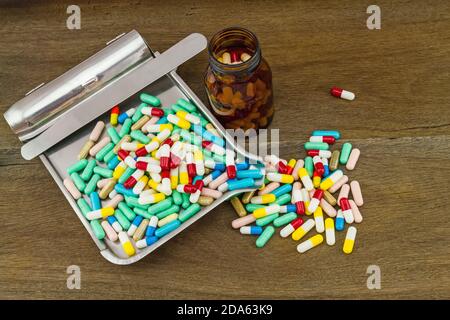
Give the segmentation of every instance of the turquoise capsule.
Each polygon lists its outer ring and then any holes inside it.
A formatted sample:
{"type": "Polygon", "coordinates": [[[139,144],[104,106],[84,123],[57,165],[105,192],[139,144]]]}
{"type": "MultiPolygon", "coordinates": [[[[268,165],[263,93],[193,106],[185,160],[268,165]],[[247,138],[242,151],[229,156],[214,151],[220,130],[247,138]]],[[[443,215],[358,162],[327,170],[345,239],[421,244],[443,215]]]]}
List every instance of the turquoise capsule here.
{"type": "Polygon", "coordinates": [[[185,209],[189,207],[191,203],[190,204],[189,195],[190,194],[184,193],[181,194],[183,199],[182,205],[181,205],[183,209],[185,209]]]}
{"type": "Polygon", "coordinates": [[[145,103],[141,103],[137,108],[136,111],[132,117],[132,119],[133,123],[137,122],[142,116],[142,108],[147,107],[145,106],[149,106],[145,103]]]}
{"type": "Polygon", "coordinates": [[[172,221],[159,228],[155,231],[155,236],[159,238],[160,238],[169,233],[173,231],[178,228],[181,224],[181,223],[178,219],[173,221],[172,221]]]}
{"type": "Polygon", "coordinates": [[[113,171],[109,169],[98,166],[96,166],[93,170],[94,173],[99,175],[103,177],[104,178],[112,178],[113,175],[113,171]]]}
{"type": "Polygon", "coordinates": [[[275,227],[279,227],[285,225],[289,223],[297,218],[297,213],[295,212],[291,212],[286,214],[285,214],[275,219],[273,223],[275,227]]]}
{"type": "Polygon", "coordinates": [[[304,167],[310,177],[312,177],[313,176],[314,166],[312,157],[308,156],[307,156],[304,161],[304,167]]]}
{"type": "Polygon", "coordinates": [[[162,219],[170,215],[171,214],[175,213],[179,213],[180,211],[180,206],[176,205],[173,205],[171,206],[165,210],[155,215],[159,218],[157,219],[162,219]]]}
{"type": "Polygon", "coordinates": [[[99,221],[100,220],[94,220],[90,221],[90,223],[91,227],[93,231],[93,232],[97,239],[102,240],[106,236],[105,232],[102,227],[99,221]]]}
{"type": "Polygon", "coordinates": [[[107,133],[111,139],[111,141],[115,144],[117,144],[120,140],[121,138],[114,127],[110,127],[107,129],[107,133]]]}
{"type": "Polygon", "coordinates": [[[289,194],[284,194],[282,195],[276,199],[275,204],[284,205],[291,202],[291,195],[289,194]]]}
{"type": "Polygon", "coordinates": [[[241,170],[237,171],[236,178],[239,179],[250,178],[255,179],[259,179],[263,177],[263,175],[261,171],[257,169],[251,169],[247,170],[241,170]]]}
{"type": "Polygon", "coordinates": [[[141,93],[140,96],[140,100],[145,103],[149,104],[155,107],[159,106],[161,103],[160,99],[152,95],[145,93],[141,93]]]}
{"type": "Polygon", "coordinates": [[[329,149],[329,145],[327,143],[321,142],[307,142],[304,144],[304,148],[307,150],[327,150],[329,149]]]}
{"type": "Polygon", "coordinates": [[[121,138],[122,138],[126,135],[131,131],[131,128],[133,124],[133,122],[131,118],[127,118],[124,122],[119,132],[120,139],[121,138]]]}
{"type": "MultiPolygon", "coordinates": [[[[171,106],[171,110],[176,113],[177,112],[181,110],[182,111],[186,111],[185,109],[180,106],[176,104],[172,104],[171,106]]],[[[166,114],[165,114],[166,116],[168,115],[166,114]]]]}
{"type": "Polygon", "coordinates": [[[87,181],[92,178],[91,177],[93,173],[93,170],[97,164],[95,159],[90,159],[92,160],[89,160],[86,166],[80,176],[84,181],[87,181]]]}
{"type": "Polygon", "coordinates": [[[254,187],[255,185],[255,183],[253,179],[251,178],[244,178],[246,179],[236,180],[228,180],[228,190],[232,191],[233,190],[248,188],[254,187]]]}
{"type": "Polygon", "coordinates": [[[352,144],[347,142],[343,144],[342,147],[339,160],[340,164],[341,164],[345,165],[347,162],[351,152],[352,148],[352,144]]]}
{"type": "Polygon", "coordinates": [[[246,207],[246,211],[251,212],[255,211],[257,209],[262,208],[267,206],[259,204],[254,204],[250,203],[248,204],[246,204],[245,209],[246,207]]]}
{"type": "Polygon", "coordinates": [[[117,154],[113,151],[115,150],[113,148],[112,150],[108,152],[105,156],[103,160],[106,163],[108,163],[115,158],[117,158],[117,154]]]}
{"type": "Polygon", "coordinates": [[[84,217],[86,217],[86,214],[92,210],[90,206],[87,201],[83,198],[81,198],[77,200],[77,204],[81,211],[84,217]]]}
{"type": "Polygon", "coordinates": [[[150,143],[150,138],[145,135],[142,131],[138,130],[133,130],[132,132],[131,130],[130,136],[134,139],[144,144],[146,144],[150,143]]]}
{"type": "Polygon", "coordinates": [[[111,142],[106,145],[96,154],[95,158],[99,161],[104,161],[104,158],[108,152],[109,153],[114,147],[114,143],[111,142]]]}
{"type": "Polygon", "coordinates": [[[179,214],[178,218],[181,222],[185,222],[201,210],[201,206],[197,203],[193,203],[195,204],[192,204],[187,208],[179,214]]]}
{"type": "Polygon", "coordinates": [[[164,116],[167,117],[167,115],[171,114],[175,114],[175,111],[171,108],[165,108],[163,109],[164,113],[164,116]]]}
{"type": "Polygon", "coordinates": [[[181,195],[177,190],[173,190],[172,195],[173,200],[174,204],[179,205],[181,205],[183,201],[183,199],[181,195]]]}
{"type": "Polygon", "coordinates": [[[136,169],[130,168],[132,167],[127,167],[127,168],[124,172],[120,177],[117,183],[124,184],[127,179],[134,173],[136,169]]]}
{"type": "Polygon", "coordinates": [[[146,219],[150,219],[153,215],[148,213],[148,211],[140,208],[133,208],[133,210],[137,215],[141,216],[146,219]]]}
{"type": "Polygon", "coordinates": [[[76,172],[73,172],[70,176],[75,185],[80,192],[84,192],[86,186],[85,182],[81,179],[80,175],[76,172]]]}
{"type": "Polygon", "coordinates": [[[125,201],[128,206],[135,208],[140,208],[146,210],[148,209],[149,205],[143,205],[138,202],[138,198],[134,197],[126,196],[125,194],[125,201]]]}
{"type": "Polygon", "coordinates": [[[171,207],[173,202],[171,197],[169,197],[155,204],[151,205],[148,209],[148,213],[154,215],[155,215],[171,207]]]}
{"type": "Polygon", "coordinates": [[[84,159],[80,160],[71,166],[67,168],[67,173],[70,175],[75,172],[82,171],[80,170],[86,169],[84,168],[88,165],[88,161],[87,159],[84,159]]]}
{"type": "Polygon", "coordinates": [[[136,215],[132,209],[123,201],[118,204],[118,207],[126,217],[129,221],[133,221],[136,216],[136,215]]]}
{"type": "Polygon", "coordinates": [[[340,134],[338,131],[332,130],[316,130],[312,132],[312,136],[333,136],[336,140],[340,139],[340,134]]]}
{"type": "Polygon", "coordinates": [[[267,226],[269,227],[266,227],[261,235],[257,238],[256,242],[256,246],[259,248],[260,248],[264,247],[269,240],[270,240],[273,235],[275,231],[275,228],[271,226],[267,226]]]}
{"type": "Polygon", "coordinates": [[[101,178],[101,176],[97,174],[94,174],[89,181],[86,186],[84,190],[84,191],[86,195],[90,195],[90,193],[94,192],[97,188],[97,184],[98,182],[101,178]]]}
{"type": "Polygon", "coordinates": [[[131,225],[131,223],[123,213],[120,209],[116,209],[114,215],[117,220],[124,230],[128,230],[131,225]]]}
{"type": "Polygon", "coordinates": [[[197,110],[196,106],[191,103],[188,101],[184,99],[180,98],[181,99],[178,99],[176,103],[187,111],[190,112],[195,112],[197,110]]]}
{"type": "Polygon", "coordinates": [[[261,218],[257,219],[256,221],[256,225],[259,226],[265,226],[271,223],[277,218],[279,217],[279,214],[277,212],[276,214],[272,214],[268,216],[261,218]]]}
{"type": "Polygon", "coordinates": [[[292,185],[290,184],[285,184],[281,186],[272,191],[271,193],[275,195],[277,198],[281,196],[290,192],[291,192],[292,189],[292,185]]]}

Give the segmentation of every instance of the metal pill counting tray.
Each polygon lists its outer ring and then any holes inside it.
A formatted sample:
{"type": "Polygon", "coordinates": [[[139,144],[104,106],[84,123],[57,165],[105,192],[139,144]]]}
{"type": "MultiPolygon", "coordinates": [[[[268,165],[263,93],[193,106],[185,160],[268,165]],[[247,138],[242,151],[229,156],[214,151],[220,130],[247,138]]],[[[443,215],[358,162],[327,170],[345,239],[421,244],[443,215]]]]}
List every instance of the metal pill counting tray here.
{"type": "MultiPolygon", "coordinates": [[[[54,80],[31,91],[21,100],[16,103],[3,115],[12,129],[24,143],[21,150],[23,157],[28,160],[39,157],[56,182],[103,256],[112,263],[124,265],[133,263],[141,259],[195,222],[226,200],[239,193],[254,189],[241,189],[228,192],[185,222],[178,228],[164,236],[151,246],[143,249],[136,249],[136,255],[129,257],[125,254],[119,242],[113,242],[107,239],[101,240],[96,238],[89,223],[84,217],[76,202],[63,185],[63,180],[68,176],[66,168],[77,161],[78,154],[98,120],[108,123],[110,108],[119,103],[121,113],[140,104],[139,94],[145,92],[157,96],[161,101],[162,106],[169,106],[181,98],[191,101],[216,128],[238,155],[256,161],[256,165],[264,169],[261,158],[248,153],[229,136],[221,125],[175,71],[177,67],[206,48],[207,40],[202,34],[191,34],[161,54],[153,52],[138,32],[133,30],[110,41],[105,48],[54,80]]],[[[256,183],[255,188],[263,183],[262,179],[256,183]]]]}

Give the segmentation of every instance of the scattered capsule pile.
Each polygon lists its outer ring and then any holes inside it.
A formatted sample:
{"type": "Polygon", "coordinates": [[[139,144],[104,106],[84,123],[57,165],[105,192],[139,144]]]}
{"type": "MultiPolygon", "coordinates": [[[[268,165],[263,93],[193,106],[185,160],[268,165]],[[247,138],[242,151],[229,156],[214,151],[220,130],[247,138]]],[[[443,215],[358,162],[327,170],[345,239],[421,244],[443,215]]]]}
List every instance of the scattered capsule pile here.
{"type": "Polygon", "coordinates": [[[78,155],[79,161],[67,168],[68,177],[63,181],[65,186],[77,203],[83,215],[89,222],[93,232],[98,239],[119,242],[125,254],[131,256],[141,249],[153,244],[176,229],[199,212],[202,206],[207,206],[220,197],[227,191],[258,186],[256,179],[262,179],[263,175],[260,170],[246,162],[237,162],[235,152],[225,149],[225,142],[218,134],[213,125],[206,120],[193,104],[181,98],[170,107],[161,108],[161,102],[157,97],[144,93],[139,96],[142,102],[139,106],[120,113],[119,105],[111,109],[110,124],[107,128],[103,121],[98,122],[78,155]]]}
{"type": "Polygon", "coordinates": [[[276,228],[281,227],[280,236],[284,238],[291,236],[294,241],[302,240],[314,227],[317,234],[300,243],[297,247],[298,252],[303,253],[323,243],[325,232],[326,243],[331,246],[336,244],[335,231],[343,231],[346,224],[349,225],[343,247],[343,252],[349,254],[353,251],[357,230],[352,224],[362,222],[362,216],[359,207],[363,205],[363,199],[359,182],[355,180],[349,183],[349,179],[338,166],[343,164],[349,172],[354,169],[360,156],[360,151],[347,142],[343,144],[341,150],[330,151],[329,149],[340,137],[340,133],[336,131],[316,130],[304,145],[308,156],[304,159],[286,161],[273,155],[265,157],[266,167],[265,184],[257,191],[244,193],[241,198],[234,197],[230,200],[239,217],[232,221],[232,227],[240,230],[240,234],[257,235],[256,247],[264,247],[274,234],[276,228]],[[339,190],[337,200],[334,195],[339,190]],[[349,199],[350,191],[353,199],[349,199]],[[328,217],[324,219],[324,211],[328,217]]]}

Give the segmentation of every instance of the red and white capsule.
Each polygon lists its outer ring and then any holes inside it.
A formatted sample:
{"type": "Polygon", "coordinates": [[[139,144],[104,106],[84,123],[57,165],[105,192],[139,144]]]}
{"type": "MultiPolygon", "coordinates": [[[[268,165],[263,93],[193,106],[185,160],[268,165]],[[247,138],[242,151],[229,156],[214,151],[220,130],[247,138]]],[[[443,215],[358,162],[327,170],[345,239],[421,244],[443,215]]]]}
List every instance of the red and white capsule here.
{"type": "Polygon", "coordinates": [[[310,142],[322,142],[330,144],[334,144],[336,140],[333,136],[311,136],[310,138],[310,142]]]}
{"type": "Polygon", "coordinates": [[[324,191],[320,189],[316,189],[318,190],[315,190],[313,195],[309,203],[308,210],[309,212],[314,213],[319,205],[320,203],[320,201],[323,197],[324,191]]]}
{"type": "Polygon", "coordinates": [[[229,179],[233,179],[236,178],[236,171],[235,161],[234,159],[235,155],[234,151],[228,150],[226,150],[226,154],[225,159],[226,169],[227,175],[229,179]]]}
{"type": "Polygon", "coordinates": [[[179,141],[176,141],[172,146],[170,152],[171,164],[170,164],[172,169],[173,168],[178,167],[181,162],[184,158],[186,154],[185,149],[184,151],[183,143],[179,141]]]}
{"type": "MultiPolygon", "coordinates": [[[[137,161],[136,164],[136,168],[142,170],[152,173],[159,173],[161,172],[161,168],[159,164],[152,161],[147,162],[145,161],[137,161]]],[[[153,160],[152,158],[151,160],[153,160]]]]}
{"type": "Polygon", "coordinates": [[[143,107],[141,110],[142,114],[150,116],[153,116],[160,117],[164,116],[164,112],[162,109],[151,107],[143,107]]]}
{"type": "Polygon", "coordinates": [[[170,168],[170,146],[167,144],[165,144],[161,146],[158,151],[159,155],[160,165],[162,170],[169,170],[170,168]]]}
{"type": "Polygon", "coordinates": [[[196,176],[197,175],[195,161],[194,162],[194,157],[192,152],[187,152],[186,155],[186,159],[188,174],[191,178],[196,176]]]}
{"type": "Polygon", "coordinates": [[[302,218],[297,218],[280,230],[280,236],[284,238],[288,237],[290,235],[304,223],[302,222],[304,222],[302,218]]]}
{"type": "Polygon", "coordinates": [[[335,86],[333,87],[332,87],[330,91],[331,95],[332,95],[339,98],[352,101],[353,100],[355,99],[355,94],[349,91],[347,91],[341,88],[335,86]]]}
{"type": "Polygon", "coordinates": [[[313,158],[313,162],[315,170],[320,176],[321,177],[322,177],[325,171],[323,163],[320,157],[318,156],[314,156],[313,158]]]}
{"type": "Polygon", "coordinates": [[[131,157],[129,152],[121,149],[118,152],[118,157],[122,160],[123,160],[126,165],[131,168],[136,168],[136,161],[131,157]]]}
{"type": "Polygon", "coordinates": [[[144,171],[138,169],[125,181],[124,186],[125,188],[130,189],[134,187],[139,179],[144,175],[144,171]]]}
{"type": "Polygon", "coordinates": [[[225,155],[225,149],[222,147],[213,143],[213,142],[205,140],[203,140],[202,143],[202,147],[216,154],[221,156],[225,155]]]}
{"type": "Polygon", "coordinates": [[[308,150],[307,153],[307,155],[312,157],[317,156],[319,156],[321,158],[331,158],[332,154],[331,151],[327,150],[308,150]]]}
{"type": "Polygon", "coordinates": [[[339,203],[342,210],[342,213],[347,224],[350,224],[354,222],[354,218],[350,203],[349,202],[348,198],[341,198],[339,203]]]}

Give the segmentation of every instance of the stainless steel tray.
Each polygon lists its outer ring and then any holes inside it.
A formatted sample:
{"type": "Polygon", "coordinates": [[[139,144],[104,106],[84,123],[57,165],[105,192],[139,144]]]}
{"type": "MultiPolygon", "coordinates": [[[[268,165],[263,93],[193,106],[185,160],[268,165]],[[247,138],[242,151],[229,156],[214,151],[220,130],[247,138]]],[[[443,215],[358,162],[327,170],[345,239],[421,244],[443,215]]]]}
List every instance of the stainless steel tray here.
{"type": "MultiPolygon", "coordinates": [[[[226,192],[221,198],[216,200],[209,206],[203,207],[201,211],[184,223],[177,229],[163,237],[154,244],[144,249],[136,249],[136,254],[130,258],[125,254],[119,242],[113,242],[107,239],[98,240],[92,231],[89,223],[82,214],[75,201],[63,185],[63,181],[68,175],[66,171],[67,167],[76,162],[78,153],[98,120],[109,122],[109,112],[107,112],[68,136],[43,153],[39,157],[56,182],[59,187],[105,259],[115,264],[125,265],[133,263],[141,259],[178,234],[226,200],[239,193],[254,190],[252,189],[243,189],[226,192]]],[[[216,127],[218,131],[233,148],[237,154],[255,161],[264,170],[263,162],[258,156],[247,153],[241,146],[236,144],[233,138],[229,135],[201,101],[178,75],[175,71],[171,71],[119,104],[122,112],[139,104],[139,93],[144,92],[157,96],[161,100],[162,106],[169,106],[175,103],[180,97],[192,101],[210,122],[216,127]]],[[[256,183],[261,186],[263,178],[256,183]]],[[[157,52],[152,52],[152,56],[158,56],[157,52]]]]}

